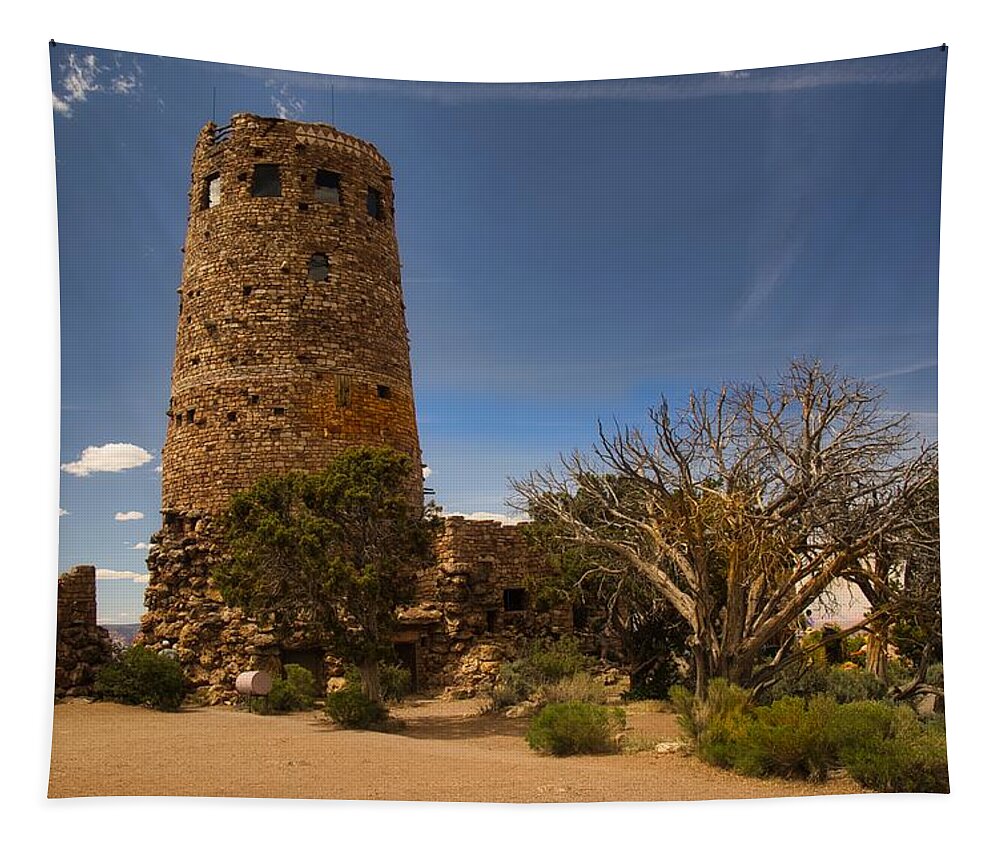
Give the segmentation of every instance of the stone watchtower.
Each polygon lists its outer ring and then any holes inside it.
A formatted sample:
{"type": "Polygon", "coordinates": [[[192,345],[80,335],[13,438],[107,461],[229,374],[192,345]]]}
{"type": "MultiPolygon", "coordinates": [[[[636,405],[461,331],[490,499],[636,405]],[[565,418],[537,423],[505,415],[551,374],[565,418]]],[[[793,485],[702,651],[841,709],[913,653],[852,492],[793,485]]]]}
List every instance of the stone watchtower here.
{"type": "Polygon", "coordinates": [[[231,495],[269,473],[322,469],[345,447],[382,444],[404,452],[414,461],[411,491],[415,511],[422,505],[422,474],[395,228],[391,168],[373,145],[324,125],[237,114],[229,127],[204,126],[195,147],[167,434],[163,451],[163,529],[154,537],[142,638],[148,643],[171,641],[195,683],[221,685],[239,666],[250,663],[246,649],[267,650],[268,639],[230,613],[207,582],[211,564],[218,555],[209,533],[213,518],[225,508],[231,495]]]}

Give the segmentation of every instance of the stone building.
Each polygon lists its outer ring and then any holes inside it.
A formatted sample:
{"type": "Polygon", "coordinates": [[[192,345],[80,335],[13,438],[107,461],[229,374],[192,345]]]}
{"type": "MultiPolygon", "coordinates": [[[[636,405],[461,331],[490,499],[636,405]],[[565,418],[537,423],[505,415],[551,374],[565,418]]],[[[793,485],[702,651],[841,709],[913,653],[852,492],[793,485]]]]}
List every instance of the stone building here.
{"type": "MultiPolygon", "coordinates": [[[[171,641],[190,678],[217,697],[228,692],[238,671],[282,661],[305,663],[325,678],[338,669],[318,637],[304,634],[285,646],[224,604],[209,578],[213,564],[223,555],[212,531],[213,520],[227,506],[230,496],[268,473],[321,470],[344,448],[361,445],[389,446],[410,456],[414,471],[409,493],[416,511],[423,506],[423,486],[389,165],[373,145],[325,125],[236,114],[227,128],[208,123],[198,136],[193,159],[176,343],[163,462],[162,529],[153,536],[141,640],[149,644],[171,641]]],[[[515,527],[449,518],[437,540],[438,564],[417,580],[417,603],[404,613],[405,628],[396,647],[419,688],[479,683],[516,638],[568,630],[567,612],[534,612],[528,588],[545,563],[515,527]]]]}

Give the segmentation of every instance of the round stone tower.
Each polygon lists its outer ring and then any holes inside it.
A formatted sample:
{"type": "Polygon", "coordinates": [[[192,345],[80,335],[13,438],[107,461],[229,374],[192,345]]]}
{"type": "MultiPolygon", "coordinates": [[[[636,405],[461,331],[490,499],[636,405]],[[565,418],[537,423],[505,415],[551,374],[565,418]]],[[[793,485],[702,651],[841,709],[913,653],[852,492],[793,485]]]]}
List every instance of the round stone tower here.
{"type": "Polygon", "coordinates": [[[236,114],[227,128],[208,124],[200,131],[194,154],[168,426],[163,453],[162,528],[153,538],[148,564],[150,577],[140,638],[147,645],[171,644],[194,684],[209,686],[213,700],[228,692],[238,671],[273,663],[285,649],[225,605],[208,577],[222,552],[212,526],[234,492],[249,487],[264,474],[321,470],[345,448],[362,445],[388,446],[407,454],[414,462],[409,491],[416,512],[422,508],[423,484],[393,209],[391,167],[373,145],[325,125],[236,114]]]}
{"type": "Polygon", "coordinates": [[[412,497],[417,508],[422,504],[422,479],[395,227],[390,166],[374,146],[327,126],[238,114],[227,128],[205,125],[195,148],[167,435],[163,453],[163,512],[168,515],[198,510],[213,513],[225,508],[232,493],[250,485],[265,473],[323,469],[346,446],[383,445],[405,452],[413,461],[412,497]]]}

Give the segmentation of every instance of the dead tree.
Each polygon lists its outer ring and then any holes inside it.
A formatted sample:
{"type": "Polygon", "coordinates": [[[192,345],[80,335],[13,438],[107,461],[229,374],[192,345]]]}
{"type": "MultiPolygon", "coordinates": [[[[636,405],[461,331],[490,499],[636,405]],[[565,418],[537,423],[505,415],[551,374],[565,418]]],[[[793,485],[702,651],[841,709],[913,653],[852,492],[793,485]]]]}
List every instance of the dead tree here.
{"type": "MultiPolygon", "coordinates": [[[[555,529],[563,540],[593,552],[614,555],[613,563],[646,581],[688,624],[698,694],[704,694],[709,678],[722,677],[744,686],[761,687],[783,665],[793,662],[795,625],[803,612],[839,577],[853,578],[863,573],[878,542],[907,528],[927,497],[929,483],[936,475],[936,449],[921,444],[908,426],[907,416],[883,412],[878,389],[822,368],[818,362],[794,361],[776,384],[726,385],[716,392],[692,394],[685,408],[675,413],[665,401],[650,411],[651,431],[617,425],[612,431],[601,428],[592,455],[575,452],[551,467],[512,483],[518,507],[555,529]],[[775,657],[762,665],[762,649],[779,646],[775,657]]],[[[604,555],[594,559],[594,570],[611,570],[604,555]]]]}

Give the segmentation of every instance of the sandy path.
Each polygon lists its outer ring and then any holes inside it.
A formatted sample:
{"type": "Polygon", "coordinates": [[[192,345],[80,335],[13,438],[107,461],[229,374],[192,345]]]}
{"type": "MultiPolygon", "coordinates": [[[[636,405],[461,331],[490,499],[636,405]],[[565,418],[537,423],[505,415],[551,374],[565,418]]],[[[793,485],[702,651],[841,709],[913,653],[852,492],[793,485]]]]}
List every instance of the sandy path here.
{"type": "MultiPolygon", "coordinates": [[[[641,753],[561,759],[537,755],[523,742],[527,721],[477,715],[475,701],[413,701],[393,713],[406,721],[406,728],[395,734],[339,730],[319,712],[279,716],[259,716],[220,707],[165,713],[111,704],[74,701],[55,706],[49,796],[56,797],[107,795],[156,795],[519,802],[744,798],[853,793],[862,791],[852,780],[840,779],[823,784],[745,778],[706,766],[694,758],[675,754],[641,753]]],[[[645,710],[629,714],[629,730],[652,741],[680,738],[672,715],[645,710]]]]}

